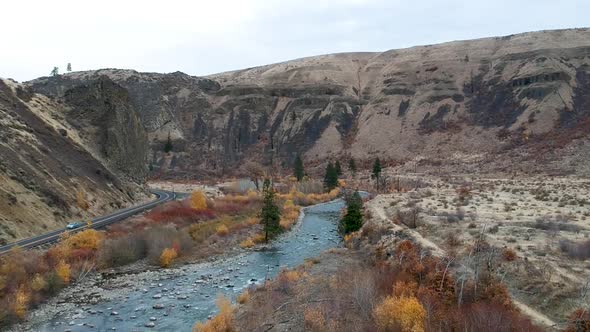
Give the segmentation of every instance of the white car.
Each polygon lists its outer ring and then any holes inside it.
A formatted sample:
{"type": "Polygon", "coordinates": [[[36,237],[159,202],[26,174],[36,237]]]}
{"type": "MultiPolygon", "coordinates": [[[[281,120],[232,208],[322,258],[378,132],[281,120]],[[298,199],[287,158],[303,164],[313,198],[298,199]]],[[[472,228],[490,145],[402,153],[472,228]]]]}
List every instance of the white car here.
{"type": "Polygon", "coordinates": [[[66,229],[75,229],[80,227],[84,225],[83,224],[82,222],[74,222],[67,224],[66,229]]]}

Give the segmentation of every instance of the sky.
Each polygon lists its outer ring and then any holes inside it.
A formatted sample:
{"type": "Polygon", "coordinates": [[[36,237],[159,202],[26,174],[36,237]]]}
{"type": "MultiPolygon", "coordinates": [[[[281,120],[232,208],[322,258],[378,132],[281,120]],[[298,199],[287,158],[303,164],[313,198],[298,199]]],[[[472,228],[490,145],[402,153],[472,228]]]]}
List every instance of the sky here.
{"type": "Polygon", "coordinates": [[[170,72],[179,71],[198,76],[268,64],[309,56],[339,52],[380,51],[457,40],[506,35],[537,30],[590,27],[590,0],[496,0],[492,1],[424,0],[195,0],[136,1],[126,0],[86,1],[82,0],[5,0],[0,7],[0,22],[2,28],[0,55],[0,77],[23,81],[49,75],[55,65],[63,72],[70,62],[74,71],[107,68],[122,68],[153,72],[170,72]]]}

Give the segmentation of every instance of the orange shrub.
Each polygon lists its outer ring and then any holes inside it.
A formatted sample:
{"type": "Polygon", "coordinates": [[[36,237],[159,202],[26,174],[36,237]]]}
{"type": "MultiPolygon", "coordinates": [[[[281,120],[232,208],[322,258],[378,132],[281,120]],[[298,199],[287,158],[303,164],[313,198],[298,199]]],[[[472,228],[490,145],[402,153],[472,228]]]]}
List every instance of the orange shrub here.
{"type": "Polygon", "coordinates": [[[306,308],[304,312],[304,322],[306,330],[315,331],[326,331],[326,322],[325,315],[324,311],[317,307],[315,308],[306,308]]]}
{"type": "Polygon", "coordinates": [[[393,288],[393,296],[396,297],[402,297],[407,296],[405,297],[416,296],[418,289],[418,284],[414,281],[407,281],[409,282],[402,281],[398,281],[394,283],[393,288]]]}
{"type": "Polygon", "coordinates": [[[58,264],[55,269],[56,273],[65,284],[69,284],[71,277],[71,268],[69,264],[68,264],[63,260],[61,260],[58,264]]]}
{"type": "Polygon", "coordinates": [[[165,248],[162,252],[160,256],[159,261],[161,267],[167,267],[171,264],[174,259],[178,257],[178,252],[173,248],[165,248]]]}
{"type": "Polygon", "coordinates": [[[193,332],[230,332],[235,330],[234,325],[234,312],[235,310],[230,301],[226,298],[220,296],[216,302],[219,309],[219,313],[214,317],[208,321],[204,323],[197,323],[193,328],[193,332]]]}
{"type": "Polygon", "coordinates": [[[30,295],[26,290],[26,288],[22,285],[21,285],[15,294],[14,303],[14,312],[17,317],[23,320],[25,316],[27,311],[30,299],[30,295]]]}
{"type": "Polygon", "coordinates": [[[101,233],[93,229],[88,229],[72,235],[68,235],[64,236],[61,244],[68,252],[75,249],[79,249],[98,250],[103,237],[101,233]]]}
{"type": "Polygon", "coordinates": [[[256,246],[255,245],[254,241],[250,238],[248,238],[246,239],[240,243],[240,247],[243,248],[250,248],[254,246],[256,246]]]}
{"type": "Polygon", "coordinates": [[[426,312],[424,308],[415,297],[400,297],[388,296],[379,304],[373,309],[373,316],[377,326],[380,331],[398,330],[406,332],[417,332],[425,330],[425,324],[426,312]]]}
{"type": "Polygon", "coordinates": [[[206,196],[200,191],[197,190],[192,192],[190,199],[190,204],[192,209],[199,211],[205,210],[207,209],[206,196]]]}
{"type": "Polygon", "coordinates": [[[236,300],[238,304],[243,304],[247,303],[250,299],[250,293],[248,289],[247,288],[244,292],[238,295],[236,300]]]}
{"type": "Polygon", "coordinates": [[[221,225],[216,228],[216,234],[220,236],[227,236],[229,234],[229,230],[227,226],[225,225],[221,225]]]}

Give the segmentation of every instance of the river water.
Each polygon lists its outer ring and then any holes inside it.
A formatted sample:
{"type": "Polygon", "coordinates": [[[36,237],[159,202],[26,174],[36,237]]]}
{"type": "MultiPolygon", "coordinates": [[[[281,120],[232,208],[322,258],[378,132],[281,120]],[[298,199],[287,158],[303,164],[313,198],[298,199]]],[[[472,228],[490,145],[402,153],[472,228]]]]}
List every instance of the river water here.
{"type": "Polygon", "coordinates": [[[311,258],[330,248],[340,246],[341,239],[337,231],[337,219],[344,204],[342,199],[313,206],[304,209],[305,216],[291,231],[281,236],[272,243],[272,249],[265,251],[252,251],[215,262],[187,265],[148,283],[130,285],[131,290],[119,299],[92,305],[85,305],[72,312],[61,313],[39,326],[34,327],[35,331],[190,331],[195,322],[205,320],[216,312],[215,300],[219,293],[235,299],[238,294],[251,285],[261,283],[267,278],[274,278],[282,268],[290,268],[302,264],[306,258],[311,258]],[[146,327],[153,323],[153,327],[146,327]]]}

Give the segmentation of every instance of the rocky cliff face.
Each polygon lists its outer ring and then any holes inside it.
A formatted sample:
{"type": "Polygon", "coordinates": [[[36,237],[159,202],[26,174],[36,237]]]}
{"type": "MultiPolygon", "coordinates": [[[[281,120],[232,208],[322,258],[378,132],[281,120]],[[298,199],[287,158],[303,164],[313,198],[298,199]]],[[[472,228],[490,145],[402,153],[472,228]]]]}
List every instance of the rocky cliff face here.
{"type": "Polygon", "coordinates": [[[138,199],[145,198],[145,193],[137,183],[141,182],[141,175],[146,173],[146,136],[141,125],[129,105],[125,106],[126,91],[110,81],[98,81],[67,91],[64,99],[52,99],[34,92],[31,88],[8,80],[0,80],[0,243],[37,234],[63,226],[73,220],[80,220],[131,204],[138,199]],[[91,207],[86,212],[77,203],[78,191],[91,207]],[[136,174],[135,181],[128,181],[126,177],[121,177],[121,170],[136,174]],[[126,157],[134,162],[121,164],[126,157]]]}
{"type": "Polygon", "coordinates": [[[380,158],[403,161],[419,158],[428,160],[475,159],[485,162],[498,153],[558,140],[566,145],[576,140],[585,144],[590,103],[590,31],[586,29],[548,31],[416,47],[379,53],[352,53],[320,56],[199,78],[180,73],[160,74],[111,69],[73,73],[54,78],[43,78],[29,83],[33,90],[58,98],[67,98],[67,91],[105,76],[126,90],[132,107],[136,110],[148,134],[151,149],[150,162],[155,169],[170,169],[175,174],[218,174],[248,158],[290,164],[297,153],[303,154],[307,162],[321,161],[331,156],[349,154],[359,159],[380,158]],[[172,139],[174,152],[168,155],[161,152],[168,135],[172,139]]]}

